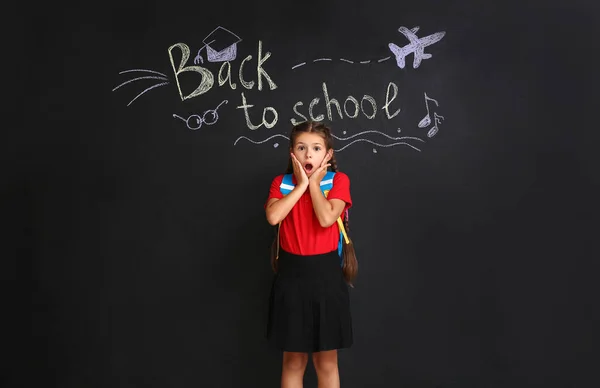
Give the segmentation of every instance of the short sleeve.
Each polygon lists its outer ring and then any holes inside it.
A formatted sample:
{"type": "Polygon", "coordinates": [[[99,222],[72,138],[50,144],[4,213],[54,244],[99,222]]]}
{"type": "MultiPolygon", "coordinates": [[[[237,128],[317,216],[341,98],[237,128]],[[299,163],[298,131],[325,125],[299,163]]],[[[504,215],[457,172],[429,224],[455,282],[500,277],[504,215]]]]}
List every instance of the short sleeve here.
{"type": "Polygon", "coordinates": [[[283,195],[280,190],[280,185],[283,179],[283,175],[280,175],[276,177],[272,181],[268,195],[268,197],[264,204],[265,209],[267,204],[270,199],[275,198],[279,199],[283,198],[283,195]]]}
{"type": "Polygon", "coordinates": [[[341,172],[337,172],[334,177],[333,186],[329,193],[327,197],[329,199],[338,199],[343,200],[346,204],[345,210],[349,209],[352,205],[352,201],[350,191],[350,182],[349,178],[346,174],[341,172]]]}

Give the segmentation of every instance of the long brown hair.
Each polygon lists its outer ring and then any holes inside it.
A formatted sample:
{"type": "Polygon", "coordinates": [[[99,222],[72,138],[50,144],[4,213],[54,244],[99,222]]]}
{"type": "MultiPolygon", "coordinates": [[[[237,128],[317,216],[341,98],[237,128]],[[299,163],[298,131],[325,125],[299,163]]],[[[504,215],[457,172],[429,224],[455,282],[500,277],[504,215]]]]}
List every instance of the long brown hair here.
{"type": "MultiPolygon", "coordinates": [[[[349,242],[348,245],[344,238],[342,244],[343,268],[343,274],[346,281],[349,285],[353,287],[352,283],[356,277],[358,272],[358,264],[354,247],[350,235],[348,218],[346,212],[342,212],[342,219],[346,233],[348,237],[349,242]]],[[[326,151],[333,149],[333,139],[331,135],[331,130],[324,124],[320,122],[309,121],[305,121],[293,127],[290,136],[290,150],[293,149],[296,139],[301,133],[316,133],[323,137],[325,143],[326,151]]],[[[274,272],[277,272],[277,253],[279,245],[279,233],[277,233],[271,248],[271,264],[274,272]]],[[[338,166],[334,154],[329,162],[331,171],[338,172],[338,166]]],[[[286,174],[293,173],[293,167],[291,157],[290,157],[286,171],[286,174]]]]}

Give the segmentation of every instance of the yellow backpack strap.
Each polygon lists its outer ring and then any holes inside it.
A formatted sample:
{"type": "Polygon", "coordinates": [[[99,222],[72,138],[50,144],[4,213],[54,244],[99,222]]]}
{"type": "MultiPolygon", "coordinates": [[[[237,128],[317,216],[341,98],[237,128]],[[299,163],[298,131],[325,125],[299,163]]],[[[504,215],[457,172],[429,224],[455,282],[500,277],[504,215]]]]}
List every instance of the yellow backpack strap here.
{"type": "MultiPolygon", "coordinates": [[[[349,239],[345,230],[345,228],[342,220],[340,215],[340,217],[338,217],[337,222],[339,229],[343,235],[345,240],[346,244],[349,244],[349,239]]],[[[326,198],[327,198],[330,191],[331,190],[324,190],[323,193],[326,198]]]]}
{"type": "Polygon", "coordinates": [[[280,241],[279,243],[280,238],[280,234],[279,233],[281,225],[281,220],[278,225],[277,240],[277,245],[276,260],[278,260],[279,254],[279,247],[280,241]]]}
{"type": "Polygon", "coordinates": [[[342,220],[341,217],[338,217],[337,221],[338,225],[339,228],[344,237],[346,244],[349,244],[349,239],[346,233],[344,225],[342,220]]]}

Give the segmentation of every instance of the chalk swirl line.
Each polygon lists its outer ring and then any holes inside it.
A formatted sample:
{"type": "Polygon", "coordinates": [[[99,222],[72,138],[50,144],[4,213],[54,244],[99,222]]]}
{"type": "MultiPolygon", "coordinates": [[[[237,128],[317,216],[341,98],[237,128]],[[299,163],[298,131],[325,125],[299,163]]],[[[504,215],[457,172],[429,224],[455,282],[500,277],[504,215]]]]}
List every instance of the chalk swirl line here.
{"type": "MultiPolygon", "coordinates": [[[[410,147],[420,152],[420,149],[406,142],[397,142],[389,144],[381,144],[368,139],[364,139],[360,138],[362,139],[357,139],[349,143],[338,149],[335,149],[336,153],[342,151],[351,145],[360,142],[367,142],[374,145],[385,148],[394,146],[399,145],[405,145],[410,147]]],[[[355,137],[362,134],[367,133],[378,133],[392,140],[403,140],[407,139],[416,140],[423,142],[425,141],[417,137],[411,137],[407,136],[399,137],[392,137],[381,132],[377,131],[365,131],[346,138],[342,138],[332,135],[335,138],[341,140],[347,140],[355,137]]],[[[266,142],[276,137],[281,137],[290,140],[287,136],[280,134],[275,134],[261,141],[255,141],[245,136],[241,136],[235,140],[234,145],[236,145],[242,138],[254,144],[261,144],[266,142]]]]}
{"type": "Polygon", "coordinates": [[[382,132],[373,130],[368,130],[343,138],[345,137],[339,137],[335,135],[332,134],[331,136],[338,140],[348,140],[361,135],[368,133],[376,133],[388,138],[391,140],[398,140],[409,139],[418,140],[423,142],[425,141],[417,137],[410,137],[406,136],[398,137],[393,137],[382,132]]]}
{"type": "Polygon", "coordinates": [[[254,144],[261,144],[266,142],[276,137],[282,137],[288,140],[289,140],[289,138],[281,134],[278,134],[271,136],[261,141],[255,141],[245,136],[241,136],[235,140],[234,145],[236,145],[239,140],[244,139],[254,144]]]}
{"type": "Polygon", "coordinates": [[[339,152],[343,150],[353,144],[359,142],[365,142],[381,147],[390,147],[398,145],[405,145],[410,147],[420,152],[421,152],[421,150],[414,146],[406,142],[399,142],[388,144],[380,144],[375,142],[368,139],[357,139],[345,145],[341,148],[334,150],[337,152],[339,152]]]}

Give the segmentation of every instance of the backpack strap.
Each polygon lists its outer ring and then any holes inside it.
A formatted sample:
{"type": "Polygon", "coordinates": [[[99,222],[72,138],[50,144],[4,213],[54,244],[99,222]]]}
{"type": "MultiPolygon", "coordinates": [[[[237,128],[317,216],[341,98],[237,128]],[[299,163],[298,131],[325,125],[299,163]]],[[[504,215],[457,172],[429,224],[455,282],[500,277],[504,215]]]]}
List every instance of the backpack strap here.
{"type": "Polygon", "coordinates": [[[321,180],[320,185],[321,190],[327,198],[328,191],[329,192],[333,187],[333,180],[336,173],[335,172],[327,171],[323,179],[321,180]]]}
{"type": "Polygon", "coordinates": [[[284,196],[288,194],[294,189],[295,185],[293,182],[293,174],[285,174],[279,187],[281,192],[284,196]]]}
{"type": "MultiPolygon", "coordinates": [[[[293,182],[293,174],[285,174],[279,187],[281,192],[284,196],[288,194],[295,188],[295,184],[293,182]]],[[[335,172],[328,171],[322,180],[321,179],[320,186],[321,190],[326,197],[328,193],[332,188],[333,186],[333,179],[335,175],[335,172]]]]}

